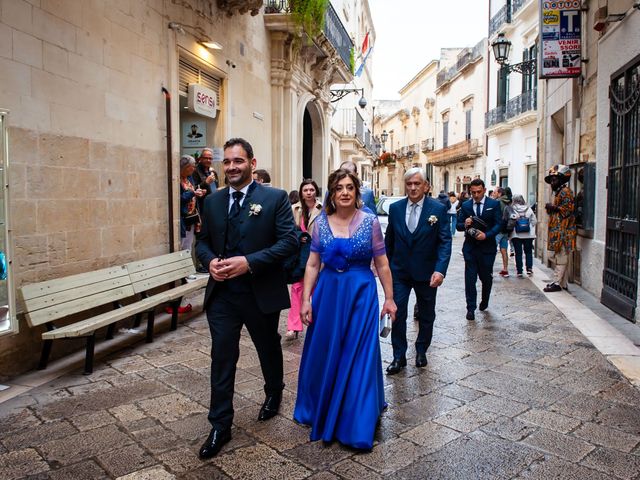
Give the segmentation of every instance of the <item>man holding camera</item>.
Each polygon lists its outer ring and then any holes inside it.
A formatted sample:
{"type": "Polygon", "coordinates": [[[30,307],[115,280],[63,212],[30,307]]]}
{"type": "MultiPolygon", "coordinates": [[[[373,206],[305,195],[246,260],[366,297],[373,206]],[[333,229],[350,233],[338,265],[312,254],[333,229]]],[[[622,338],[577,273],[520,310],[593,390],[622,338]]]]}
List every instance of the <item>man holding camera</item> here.
{"type": "Polygon", "coordinates": [[[492,274],[496,253],[496,235],[501,231],[502,219],[499,201],[486,197],[486,189],[483,180],[477,178],[471,182],[469,191],[471,198],[463,203],[458,213],[457,222],[457,231],[465,231],[465,241],[462,249],[465,262],[465,292],[467,311],[466,320],[475,320],[475,312],[477,300],[476,280],[480,278],[482,285],[482,293],[479,307],[481,311],[487,310],[492,286],[492,274]]]}

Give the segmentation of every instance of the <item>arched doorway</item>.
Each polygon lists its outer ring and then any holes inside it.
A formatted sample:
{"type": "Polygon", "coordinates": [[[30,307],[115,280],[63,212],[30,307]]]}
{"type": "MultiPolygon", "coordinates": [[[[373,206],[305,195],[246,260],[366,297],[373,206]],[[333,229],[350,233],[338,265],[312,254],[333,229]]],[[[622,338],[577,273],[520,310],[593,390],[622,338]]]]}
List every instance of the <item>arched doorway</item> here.
{"type": "Polygon", "coordinates": [[[313,178],[321,188],[325,181],[323,163],[324,142],[322,112],[313,100],[306,104],[303,112],[302,159],[302,170],[303,178],[313,178]]]}

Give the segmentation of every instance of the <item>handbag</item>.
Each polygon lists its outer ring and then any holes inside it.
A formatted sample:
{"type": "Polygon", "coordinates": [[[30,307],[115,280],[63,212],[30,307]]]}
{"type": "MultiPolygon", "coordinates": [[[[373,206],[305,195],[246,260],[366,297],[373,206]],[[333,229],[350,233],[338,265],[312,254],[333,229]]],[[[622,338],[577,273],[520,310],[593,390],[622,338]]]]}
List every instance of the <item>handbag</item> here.
{"type": "Polygon", "coordinates": [[[201,222],[199,213],[196,208],[194,213],[187,215],[186,215],[182,217],[185,227],[189,227],[196,224],[201,222]]]}
{"type": "Polygon", "coordinates": [[[310,255],[311,241],[311,236],[307,233],[297,229],[296,236],[297,234],[298,247],[296,254],[288,258],[283,265],[286,277],[287,284],[293,284],[303,279],[306,267],[306,264],[310,255]]]}
{"type": "Polygon", "coordinates": [[[380,336],[384,338],[386,338],[389,334],[391,332],[392,326],[391,318],[389,314],[385,314],[384,316],[380,318],[379,324],[380,336]]]}

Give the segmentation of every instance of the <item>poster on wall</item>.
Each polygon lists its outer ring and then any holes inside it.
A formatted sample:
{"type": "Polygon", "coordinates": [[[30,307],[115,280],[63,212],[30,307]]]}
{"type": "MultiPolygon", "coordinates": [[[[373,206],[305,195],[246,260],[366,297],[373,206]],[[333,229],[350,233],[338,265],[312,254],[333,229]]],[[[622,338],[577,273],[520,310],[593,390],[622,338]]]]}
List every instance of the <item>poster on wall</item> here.
{"type": "Polygon", "coordinates": [[[196,121],[185,121],[182,125],[182,144],[183,148],[197,148],[206,146],[206,121],[194,120],[196,121]]]}
{"type": "Polygon", "coordinates": [[[566,78],[579,76],[581,72],[581,0],[556,1],[540,0],[540,45],[539,78],[566,78]]]}

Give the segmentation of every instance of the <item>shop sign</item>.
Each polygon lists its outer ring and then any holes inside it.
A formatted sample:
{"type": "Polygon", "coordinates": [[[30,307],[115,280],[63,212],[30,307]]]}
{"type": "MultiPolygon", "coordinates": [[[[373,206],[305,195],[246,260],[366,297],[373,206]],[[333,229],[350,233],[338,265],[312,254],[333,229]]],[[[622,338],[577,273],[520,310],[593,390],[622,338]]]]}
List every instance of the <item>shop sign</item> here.
{"type": "Polygon", "coordinates": [[[188,108],[191,112],[212,118],[215,118],[217,113],[217,99],[216,92],[199,84],[188,84],[188,108]]]}
{"type": "Polygon", "coordinates": [[[188,148],[197,148],[206,146],[206,121],[195,120],[197,121],[184,121],[182,124],[182,146],[188,148]]]}
{"type": "Polygon", "coordinates": [[[463,183],[466,184],[471,182],[472,181],[472,177],[468,175],[464,175],[466,176],[463,176],[463,183]]]}
{"type": "Polygon", "coordinates": [[[579,76],[581,72],[581,0],[556,1],[540,0],[540,59],[538,68],[540,78],[566,78],[579,76]]]}

